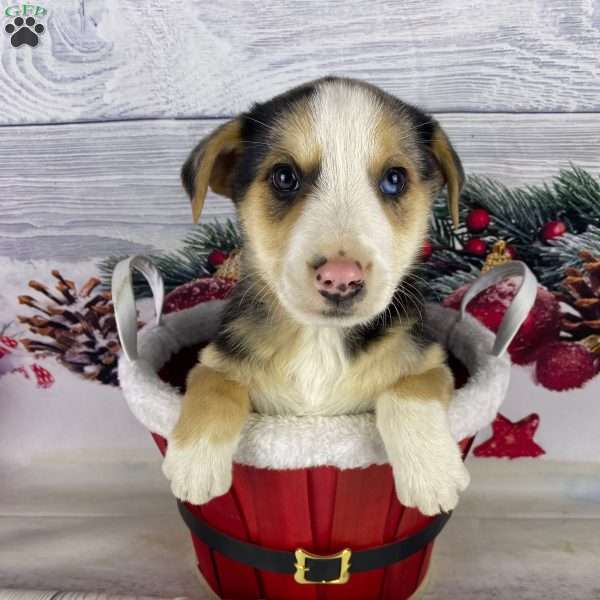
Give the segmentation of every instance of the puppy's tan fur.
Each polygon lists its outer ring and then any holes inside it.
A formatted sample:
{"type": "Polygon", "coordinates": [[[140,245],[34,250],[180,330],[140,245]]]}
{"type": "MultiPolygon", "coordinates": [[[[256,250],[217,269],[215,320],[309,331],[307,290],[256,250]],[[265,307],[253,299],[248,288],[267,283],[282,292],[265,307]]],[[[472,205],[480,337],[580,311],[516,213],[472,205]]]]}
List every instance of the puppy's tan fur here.
{"type": "Polygon", "coordinates": [[[250,409],[266,414],[333,415],[373,411],[393,468],[399,498],[429,514],[453,508],[469,479],[446,421],[445,408],[452,394],[453,381],[441,347],[421,337],[422,307],[411,272],[426,233],[432,198],[446,181],[454,219],[463,175],[460,163],[444,132],[430,117],[362,82],[331,78],[314,82],[264,104],[225,125],[196,147],[183,169],[183,180],[192,199],[194,218],[198,218],[208,186],[234,199],[243,233],[242,277],[226,310],[218,338],[201,353],[201,363],[190,373],[181,416],[170,440],[164,468],[176,496],[200,504],[226,491],[231,483],[231,460],[250,409]],[[313,287],[315,257],[329,258],[348,255],[364,267],[366,293],[348,309],[331,311],[313,287]],[[293,197],[283,201],[272,188],[269,176],[276,164],[293,164],[303,182],[293,197]],[[402,196],[393,201],[379,192],[378,181],[390,167],[402,167],[408,181],[402,196]]]}
{"type": "Polygon", "coordinates": [[[192,443],[200,437],[204,437],[216,443],[230,441],[234,432],[238,431],[243,427],[245,416],[249,413],[250,403],[247,387],[225,377],[223,373],[202,365],[199,365],[189,373],[186,386],[188,398],[194,398],[193,402],[184,402],[178,424],[173,433],[172,439],[176,444],[181,445],[192,443]],[[229,427],[222,427],[225,423],[229,427]]]}

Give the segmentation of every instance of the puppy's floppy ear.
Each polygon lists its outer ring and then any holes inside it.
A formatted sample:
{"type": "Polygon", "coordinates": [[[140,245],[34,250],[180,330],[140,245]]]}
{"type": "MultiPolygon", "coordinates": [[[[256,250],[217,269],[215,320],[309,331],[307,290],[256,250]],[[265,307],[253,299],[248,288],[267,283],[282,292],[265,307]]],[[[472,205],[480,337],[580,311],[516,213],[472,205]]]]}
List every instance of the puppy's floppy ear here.
{"type": "Polygon", "coordinates": [[[235,119],[222,125],[208,136],[201,140],[193,150],[184,164],[181,171],[181,177],[183,185],[191,199],[193,218],[195,224],[200,218],[209,184],[215,193],[232,198],[232,176],[235,165],[241,154],[241,125],[239,119],[235,119]]]}
{"type": "Polygon", "coordinates": [[[465,178],[462,164],[446,134],[437,121],[433,120],[433,129],[429,145],[431,152],[435,158],[446,183],[448,195],[448,208],[455,228],[459,225],[459,201],[465,178]]]}

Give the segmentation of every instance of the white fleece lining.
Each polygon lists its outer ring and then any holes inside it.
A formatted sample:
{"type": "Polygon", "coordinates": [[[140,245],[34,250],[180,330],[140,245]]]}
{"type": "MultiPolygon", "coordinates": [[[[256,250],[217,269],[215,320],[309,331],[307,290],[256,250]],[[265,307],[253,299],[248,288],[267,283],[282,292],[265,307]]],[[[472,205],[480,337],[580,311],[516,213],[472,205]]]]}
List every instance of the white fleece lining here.
{"type": "MultiPolygon", "coordinates": [[[[252,413],[245,427],[235,457],[236,462],[261,468],[294,469],[328,465],[346,469],[386,463],[387,457],[372,413],[326,417],[312,416],[268,416],[252,413]]],[[[226,301],[216,300],[164,316],[161,325],[148,324],[139,332],[139,358],[131,362],[122,355],[119,362],[119,381],[129,407],[138,420],[151,431],[167,437],[175,425],[180,411],[181,396],[177,389],[159,379],[157,372],[174,353],[189,345],[209,341],[216,333],[220,316],[226,301]]],[[[457,311],[435,305],[426,305],[426,330],[467,367],[470,375],[468,382],[456,392],[451,402],[448,415],[451,431],[457,441],[473,435],[493,420],[506,394],[510,376],[510,359],[505,355],[499,358],[490,354],[495,336],[469,314],[461,322],[457,311]]]]}

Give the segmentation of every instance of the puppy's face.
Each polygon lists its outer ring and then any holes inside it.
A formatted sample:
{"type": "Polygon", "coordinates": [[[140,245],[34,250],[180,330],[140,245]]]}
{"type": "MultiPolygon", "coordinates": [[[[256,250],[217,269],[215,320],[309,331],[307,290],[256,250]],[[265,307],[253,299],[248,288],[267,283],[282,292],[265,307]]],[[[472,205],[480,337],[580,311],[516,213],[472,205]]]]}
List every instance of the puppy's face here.
{"type": "Polygon", "coordinates": [[[244,249],[245,262],[261,277],[292,317],[304,323],[347,326],[366,322],[386,310],[397,287],[416,260],[426,232],[431,202],[445,179],[460,187],[463,178],[460,163],[444,134],[431,118],[373,87],[357,81],[327,78],[307,85],[255,107],[213,135],[226,137],[213,150],[210,139],[200,144],[183,168],[184,181],[195,202],[203,182],[198,180],[203,167],[213,189],[231,196],[237,205],[245,240],[244,249]],[[214,153],[213,164],[206,168],[207,153],[214,153]]]}

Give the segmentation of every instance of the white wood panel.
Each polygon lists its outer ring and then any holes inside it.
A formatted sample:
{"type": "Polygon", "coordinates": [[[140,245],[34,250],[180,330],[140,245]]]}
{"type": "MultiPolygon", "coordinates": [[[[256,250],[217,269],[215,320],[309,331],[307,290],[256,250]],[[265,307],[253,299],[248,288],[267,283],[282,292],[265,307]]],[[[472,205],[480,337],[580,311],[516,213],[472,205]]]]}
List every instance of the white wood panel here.
{"type": "MultiPolygon", "coordinates": [[[[179,168],[188,152],[200,137],[219,124],[219,120],[165,120],[75,125],[20,126],[0,128],[0,254],[20,258],[45,258],[68,259],[136,252],[147,252],[155,248],[173,248],[190,228],[191,214],[188,200],[179,183],[179,168]]],[[[540,182],[552,176],[571,162],[600,174],[600,114],[571,115],[442,114],[437,116],[446,127],[469,174],[494,176],[509,185],[540,182]]],[[[212,195],[206,205],[204,219],[233,214],[229,200],[212,195]]]]}
{"type": "Polygon", "coordinates": [[[365,78],[406,99],[435,111],[587,112],[600,110],[600,2],[596,0],[442,0],[438,2],[365,0],[230,0],[217,4],[204,0],[55,0],[48,5],[47,29],[36,48],[10,46],[9,36],[1,32],[0,93],[0,123],[38,123],[135,118],[228,116],[299,83],[328,73],[365,78]]]}

